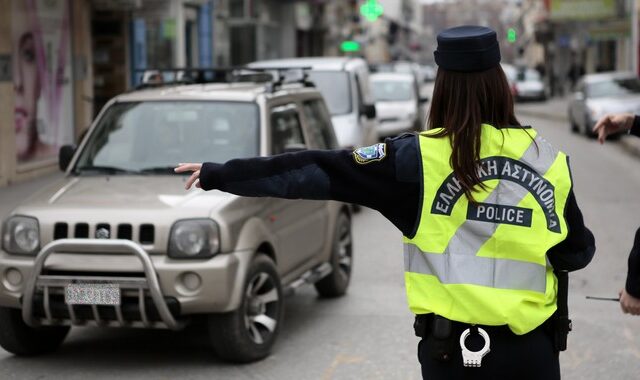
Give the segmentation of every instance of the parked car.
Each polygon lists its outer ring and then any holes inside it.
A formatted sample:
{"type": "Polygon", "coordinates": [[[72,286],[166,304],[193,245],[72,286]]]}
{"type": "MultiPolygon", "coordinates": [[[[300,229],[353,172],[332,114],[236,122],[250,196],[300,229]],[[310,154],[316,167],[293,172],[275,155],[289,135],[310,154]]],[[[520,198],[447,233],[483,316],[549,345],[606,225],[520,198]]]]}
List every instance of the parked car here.
{"type": "Polygon", "coordinates": [[[420,69],[422,73],[423,81],[425,83],[434,81],[437,73],[437,68],[432,65],[424,64],[426,65],[420,65],[420,69]]]}
{"type": "Polygon", "coordinates": [[[284,59],[253,62],[247,66],[251,68],[296,68],[307,67],[311,69],[307,72],[310,79],[325,97],[332,118],[335,134],[341,147],[350,148],[361,146],[367,146],[377,142],[378,137],[376,133],[376,111],[373,96],[369,87],[369,69],[366,62],[362,58],[340,57],[319,57],[315,58],[302,58],[284,59]]]}
{"type": "Polygon", "coordinates": [[[512,94],[516,101],[538,100],[542,101],[547,99],[547,89],[540,75],[536,70],[529,68],[522,68],[518,69],[514,80],[511,85],[512,94]]]}
{"type": "Polygon", "coordinates": [[[596,137],[591,130],[599,118],[609,113],[623,113],[628,112],[636,114],[640,113],[640,79],[633,72],[608,72],[602,73],[585,75],[577,84],[568,106],[568,111],[571,130],[575,132],[580,132],[591,137],[596,137]]]}
{"type": "Polygon", "coordinates": [[[378,128],[378,135],[381,137],[393,136],[405,132],[419,130],[421,126],[421,122],[419,108],[421,99],[414,85],[414,78],[411,74],[403,73],[376,73],[371,75],[371,86],[376,102],[376,106],[379,123],[378,128]]]}
{"type": "Polygon", "coordinates": [[[185,176],[172,172],[178,162],[224,162],[236,158],[269,155],[306,149],[337,148],[337,144],[323,97],[317,89],[297,84],[233,83],[169,86],[131,92],[112,99],[104,108],[77,149],[66,145],[60,152],[60,168],[66,172],[64,179],[22,203],[3,223],[0,257],[0,346],[17,355],[33,355],[54,351],[63,341],[71,326],[126,327],[180,329],[190,322],[205,319],[211,344],[221,358],[238,362],[255,361],[269,355],[282,324],[283,296],[304,283],[314,284],[320,296],[333,297],[344,295],[350,282],[352,250],[350,207],[341,202],[246,198],[218,191],[184,190],[185,176]]]}
{"type": "Polygon", "coordinates": [[[434,82],[425,83],[424,75],[421,66],[416,63],[408,61],[392,61],[394,62],[383,63],[372,65],[370,67],[372,72],[377,73],[402,73],[411,75],[413,79],[413,85],[416,92],[420,95],[417,97],[418,115],[417,119],[421,122],[425,120],[428,113],[428,107],[426,103],[428,102],[432,95],[434,82]]]}

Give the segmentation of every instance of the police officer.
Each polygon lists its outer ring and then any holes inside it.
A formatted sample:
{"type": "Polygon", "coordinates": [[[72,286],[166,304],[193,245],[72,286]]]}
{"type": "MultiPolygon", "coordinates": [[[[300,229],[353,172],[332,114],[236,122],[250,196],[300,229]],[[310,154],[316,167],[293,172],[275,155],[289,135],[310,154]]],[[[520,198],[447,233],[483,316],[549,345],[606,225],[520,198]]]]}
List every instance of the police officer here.
{"type": "MultiPolygon", "coordinates": [[[[620,304],[623,312],[634,315],[640,315],[640,227],[635,233],[635,240],[628,259],[628,272],[625,287],[620,290],[620,304]]],[[[593,131],[597,133],[599,141],[602,145],[608,135],[619,133],[627,131],[631,135],[640,137],[640,116],[629,113],[625,114],[612,114],[603,116],[594,126],[593,131]]]]}
{"type": "Polygon", "coordinates": [[[500,54],[495,31],[483,27],[465,26],[444,30],[438,36],[438,47],[434,54],[438,69],[428,124],[430,131],[417,135],[403,135],[372,146],[349,151],[307,151],[260,158],[232,160],[226,163],[180,164],[176,172],[193,172],[186,184],[188,190],[193,184],[205,190],[216,189],[246,196],[270,196],[295,199],[331,199],[368,206],[379,211],[403,232],[406,288],[410,310],[416,315],[415,332],[422,338],[418,350],[423,376],[430,379],[557,379],[560,375],[557,349],[548,323],[556,309],[558,282],[553,270],[577,270],[587,265],[595,250],[593,235],[585,226],[574,196],[567,156],[555,149],[532,128],[520,125],[515,117],[507,80],[499,64],[500,54]]]}

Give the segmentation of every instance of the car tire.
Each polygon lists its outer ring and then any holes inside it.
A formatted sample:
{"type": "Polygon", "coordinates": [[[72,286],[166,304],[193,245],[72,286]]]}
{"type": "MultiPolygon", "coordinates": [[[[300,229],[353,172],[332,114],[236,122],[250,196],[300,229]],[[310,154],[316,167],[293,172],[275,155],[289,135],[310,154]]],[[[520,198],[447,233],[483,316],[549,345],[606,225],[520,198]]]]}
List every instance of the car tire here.
{"type": "Polygon", "coordinates": [[[572,133],[578,133],[580,132],[580,128],[571,116],[572,115],[569,115],[570,127],[572,133]]]}
{"type": "Polygon", "coordinates": [[[346,293],[350,281],[353,263],[353,250],[351,230],[351,221],[347,214],[341,213],[336,220],[336,224],[332,246],[332,252],[330,262],[332,269],[331,273],[314,284],[315,287],[320,296],[330,298],[342,296],[346,293]]]}
{"type": "Polygon", "coordinates": [[[207,323],[212,344],[218,356],[227,361],[239,363],[246,363],[261,360],[270,354],[279,332],[284,310],[282,289],[280,279],[275,264],[268,256],[258,253],[250,264],[243,288],[243,293],[241,305],[237,310],[223,314],[214,314],[209,316],[207,323]]]}
{"type": "Polygon", "coordinates": [[[0,307],[0,346],[7,351],[15,355],[22,356],[34,356],[49,353],[55,351],[62,343],[70,330],[70,326],[60,326],[32,327],[27,325],[22,318],[22,313],[20,309],[4,307],[0,307]]]}
{"type": "Polygon", "coordinates": [[[593,132],[592,127],[591,129],[590,124],[591,124],[588,117],[585,117],[584,132],[585,136],[591,139],[595,139],[597,136],[597,134],[593,132]]]}

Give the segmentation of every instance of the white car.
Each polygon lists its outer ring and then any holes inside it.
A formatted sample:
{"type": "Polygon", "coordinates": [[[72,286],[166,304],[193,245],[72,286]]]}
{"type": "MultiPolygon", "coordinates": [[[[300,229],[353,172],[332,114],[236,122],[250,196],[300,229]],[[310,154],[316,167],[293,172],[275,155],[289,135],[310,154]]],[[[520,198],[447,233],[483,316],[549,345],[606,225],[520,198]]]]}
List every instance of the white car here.
{"type": "Polygon", "coordinates": [[[528,68],[518,69],[515,80],[511,87],[514,97],[517,101],[534,100],[545,100],[547,97],[547,92],[543,81],[539,73],[535,70],[528,68]]]}
{"type": "Polygon", "coordinates": [[[342,147],[349,148],[372,145],[379,139],[376,133],[376,111],[373,98],[369,86],[369,69],[367,63],[362,58],[340,57],[319,57],[315,58],[296,58],[254,62],[247,66],[251,68],[308,68],[308,79],[313,82],[324,97],[330,112],[335,133],[338,143],[342,147]]]}
{"type": "Polygon", "coordinates": [[[591,130],[598,119],[608,113],[640,113],[640,80],[636,74],[631,72],[610,72],[606,73],[590,74],[583,77],[578,83],[575,91],[569,103],[568,112],[572,132],[581,132],[590,137],[596,137],[591,130]]]}
{"type": "Polygon", "coordinates": [[[372,90],[376,101],[375,103],[379,122],[378,129],[378,135],[381,137],[393,136],[405,132],[416,130],[420,127],[419,96],[414,85],[414,78],[410,73],[380,73],[372,74],[370,78],[372,90]]]}

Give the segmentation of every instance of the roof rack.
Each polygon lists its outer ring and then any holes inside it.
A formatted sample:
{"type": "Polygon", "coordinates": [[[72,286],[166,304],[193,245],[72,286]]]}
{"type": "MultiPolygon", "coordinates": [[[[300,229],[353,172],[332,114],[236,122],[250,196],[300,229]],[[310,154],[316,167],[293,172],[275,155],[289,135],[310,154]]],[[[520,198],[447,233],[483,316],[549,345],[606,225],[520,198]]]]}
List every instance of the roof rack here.
{"type": "Polygon", "coordinates": [[[171,68],[149,69],[136,69],[135,72],[142,73],[142,81],[135,89],[154,88],[175,85],[187,84],[232,83],[250,82],[255,83],[265,83],[268,92],[274,92],[288,84],[301,84],[305,87],[315,87],[315,84],[308,79],[308,71],[312,67],[286,67],[252,68],[244,66],[237,67],[205,68],[171,68]],[[291,74],[299,73],[297,77],[291,74]]]}

